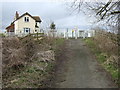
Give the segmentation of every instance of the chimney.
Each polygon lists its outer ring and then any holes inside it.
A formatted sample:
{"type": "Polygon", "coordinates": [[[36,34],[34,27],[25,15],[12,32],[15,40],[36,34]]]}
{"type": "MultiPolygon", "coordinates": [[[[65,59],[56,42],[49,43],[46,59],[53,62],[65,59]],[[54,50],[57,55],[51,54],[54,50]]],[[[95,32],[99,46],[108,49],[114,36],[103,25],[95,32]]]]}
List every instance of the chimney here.
{"type": "Polygon", "coordinates": [[[19,16],[19,15],[17,11],[16,12],[14,19],[15,21],[19,16]]]}

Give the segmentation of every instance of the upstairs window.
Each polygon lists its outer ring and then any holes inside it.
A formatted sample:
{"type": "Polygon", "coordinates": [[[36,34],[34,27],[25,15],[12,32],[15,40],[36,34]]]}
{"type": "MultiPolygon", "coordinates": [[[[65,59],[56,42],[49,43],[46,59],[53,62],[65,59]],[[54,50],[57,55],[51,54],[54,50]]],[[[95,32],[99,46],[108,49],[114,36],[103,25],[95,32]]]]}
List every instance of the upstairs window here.
{"type": "Polygon", "coordinates": [[[25,17],[24,20],[25,22],[29,22],[29,17],[25,17]]]}

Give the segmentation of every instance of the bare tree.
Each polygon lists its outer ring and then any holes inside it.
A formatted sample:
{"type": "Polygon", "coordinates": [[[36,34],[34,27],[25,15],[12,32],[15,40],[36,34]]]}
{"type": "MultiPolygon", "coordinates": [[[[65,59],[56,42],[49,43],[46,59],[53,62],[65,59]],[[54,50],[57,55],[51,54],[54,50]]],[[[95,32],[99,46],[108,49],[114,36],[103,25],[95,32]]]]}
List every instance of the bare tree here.
{"type": "Polygon", "coordinates": [[[89,16],[90,14],[95,16],[97,18],[97,22],[99,22],[104,21],[105,23],[106,24],[111,27],[113,28],[119,29],[118,25],[119,27],[120,16],[119,18],[120,14],[120,2],[119,0],[114,2],[113,0],[109,0],[106,2],[101,1],[97,2],[85,2],[82,0],[74,0],[71,4],[71,6],[69,7],[73,8],[73,11],[77,11],[78,12],[82,11],[88,15],[89,10],[90,11],[89,16]],[[84,9],[85,8],[88,10],[84,11],[84,9]],[[116,27],[117,25],[117,28],[116,27]]]}

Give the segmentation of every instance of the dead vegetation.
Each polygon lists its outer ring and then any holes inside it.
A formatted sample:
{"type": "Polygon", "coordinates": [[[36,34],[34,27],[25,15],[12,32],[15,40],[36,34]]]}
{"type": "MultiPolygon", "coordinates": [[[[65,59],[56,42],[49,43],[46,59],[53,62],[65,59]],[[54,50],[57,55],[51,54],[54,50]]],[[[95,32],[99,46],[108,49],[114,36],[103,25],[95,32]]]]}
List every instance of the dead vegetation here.
{"type": "Polygon", "coordinates": [[[55,45],[58,40],[60,42],[58,38],[53,39],[53,38],[44,37],[43,39],[39,40],[34,40],[34,38],[30,36],[28,36],[23,38],[11,37],[3,38],[2,46],[3,50],[2,54],[3,66],[3,75],[2,73],[3,79],[3,88],[10,87],[20,88],[33,87],[42,87],[41,83],[39,83],[43,81],[49,76],[49,72],[50,72],[53,65],[55,61],[55,54],[54,52],[57,47],[55,45]]]}
{"type": "Polygon", "coordinates": [[[7,70],[7,68],[14,67],[16,64],[16,66],[19,65],[23,64],[25,56],[25,52],[24,49],[23,49],[21,44],[18,38],[3,38],[3,44],[2,42],[3,48],[2,56],[4,57],[2,57],[3,63],[3,72],[4,74],[7,70]]]}
{"type": "Polygon", "coordinates": [[[104,31],[105,30],[97,30],[96,33],[95,37],[91,38],[88,38],[85,40],[92,50],[96,57],[104,68],[110,73],[112,77],[115,82],[115,83],[119,84],[118,80],[119,76],[118,74],[119,72],[118,70],[119,66],[118,68],[119,62],[119,52],[118,48],[119,50],[118,41],[119,43],[118,36],[120,35],[112,33],[104,31]]]}
{"type": "Polygon", "coordinates": [[[118,38],[117,34],[115,34],[108,32],[110,33],[103,31],[98,31],[97,30],[96,35],[94,38],[96,45],[99,45],[99,49],[100,48],[102,52],[106,53],[108,55],[106,57],[108,58],[106,62],[107,63],[111,64],[115,66],[117,69],[118,63],[118,38]]]}
{"type": "Polygon", "coordinates": [[[3,50],[2,55],[4,56],[2,57],[3,63],[3,73],[6,72],[7,68],[15,67],[18,68],[23,65],[23,67],[26,63],[27,62],[29,61],[31,56],[32,56],[35,51],[36,48],[35,47],[34,41],[30,39],[24,40],[20,41],[22,40],[18,40],[20,39],[16,37],[11,37],[7,38],[3,38],[3,44],[2,42],[3,50]],[[22,42],[26,41],[25,42],[25,43],[22,42]]]}
{"type": "Polygon", "coordinates": [[[35,51],[36,49],[34,42],[30,36],[28,40],[28,38],[25,38],[21,40],[19,38],[15,37],[6,37],[8,38],[3,38],[2,47],[3,51],[2,52],[2,63],[3,71],[2,69],[3,73],[2,71],[3,75],[2,74],[3,78],[3,88],[6,83],[7,85],[7,80],[13,76],[17,73],[21,71],[30,61],[32,59],[30,59],[35,51]]]}

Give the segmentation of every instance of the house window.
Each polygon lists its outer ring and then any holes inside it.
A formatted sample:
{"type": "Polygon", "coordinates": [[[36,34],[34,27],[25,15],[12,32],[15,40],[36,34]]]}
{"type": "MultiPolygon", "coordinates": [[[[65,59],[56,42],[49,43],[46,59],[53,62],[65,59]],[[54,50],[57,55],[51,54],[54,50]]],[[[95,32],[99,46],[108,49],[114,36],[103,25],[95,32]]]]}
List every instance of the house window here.
{"type": "Polygon", "coordinates": [[[24,28],[24,33],[28,34],[29,32],[30,34],[30,28],[24,28]]]}
{"type": "Polygon", "coordinates": [[[25,17],[24,20],[25,22],[29,22],[29,17],[25,17]]]}
{"type": "Polygon", "coordinates": [[[34,31],[37,32],[37,30],[34,31]]]}

